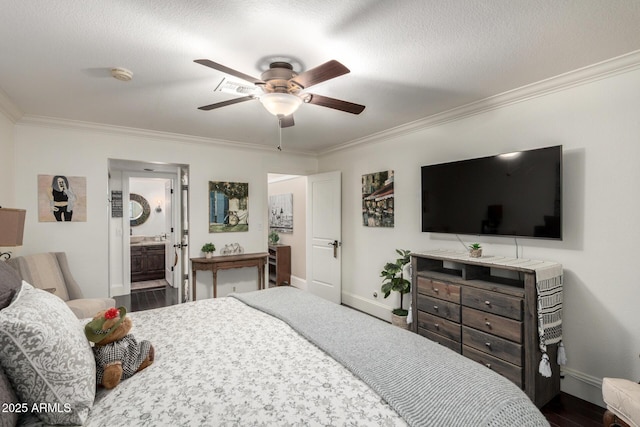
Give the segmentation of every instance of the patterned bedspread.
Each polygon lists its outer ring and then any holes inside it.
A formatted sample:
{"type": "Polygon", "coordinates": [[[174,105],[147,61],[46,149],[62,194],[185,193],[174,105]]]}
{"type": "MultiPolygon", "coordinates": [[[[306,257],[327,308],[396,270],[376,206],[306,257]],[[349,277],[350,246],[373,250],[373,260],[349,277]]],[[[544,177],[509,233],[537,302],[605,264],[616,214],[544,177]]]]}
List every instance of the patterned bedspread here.
{"type": "Polygon", "coordinates": [[[99,389],[87,426],[323,426],[331,425],[370,426],[402,426],[407,424],[375,392],[336,361],[302,337],[283,322],[232,298],[217,298],[143,312],[130,313],[134,324],[132,332],[136,338],[151,340],[156,350],[156,358],[153,365],[121,383],[113,390],[99,389]]]}

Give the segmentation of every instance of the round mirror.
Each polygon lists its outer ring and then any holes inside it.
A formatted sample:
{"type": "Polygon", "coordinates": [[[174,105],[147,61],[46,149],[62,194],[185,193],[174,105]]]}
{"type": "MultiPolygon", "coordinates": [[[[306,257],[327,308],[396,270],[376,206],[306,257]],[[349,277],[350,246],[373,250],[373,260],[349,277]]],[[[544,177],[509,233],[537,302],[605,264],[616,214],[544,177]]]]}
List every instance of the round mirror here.
{"type": "Polygon", "coordinates": [[[149,204],[146,199],[142,196],[134,193],[130,193],[129,213],[130,221],[130,226],[136,226],[142,224],[149,218],[150,212],[150,208],[149,204]]]}

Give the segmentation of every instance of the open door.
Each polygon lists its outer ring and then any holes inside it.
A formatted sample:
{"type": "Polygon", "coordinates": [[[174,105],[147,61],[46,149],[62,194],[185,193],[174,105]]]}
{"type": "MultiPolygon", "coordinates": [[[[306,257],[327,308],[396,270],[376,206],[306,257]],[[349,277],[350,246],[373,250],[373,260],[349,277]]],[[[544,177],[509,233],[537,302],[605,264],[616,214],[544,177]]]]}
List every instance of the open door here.
{"type": "Polygon", "coordinates": [[[341,304],[341,173],[337,171],[308,176],[307,181],[307,211],[308,215],[307,228],[307,280],[308,290],[312,293],[335,303],[341,304]]]}
{"type": "Polygon", "coordinates": [[[175,180],[171,179],[166,181],[165,182],[165,214],[166,212],[165,227],[166,242],[165,253],[165,278],[169,285],[173,287],[178,287],[179,279],[177,275],[178,265],[178,255],[176,246],[177,240],[177,234],[175,231],[174,217],[176,217],[174,210],[175,208],[175,196],[178,194],[174,194],[175,180]]]}

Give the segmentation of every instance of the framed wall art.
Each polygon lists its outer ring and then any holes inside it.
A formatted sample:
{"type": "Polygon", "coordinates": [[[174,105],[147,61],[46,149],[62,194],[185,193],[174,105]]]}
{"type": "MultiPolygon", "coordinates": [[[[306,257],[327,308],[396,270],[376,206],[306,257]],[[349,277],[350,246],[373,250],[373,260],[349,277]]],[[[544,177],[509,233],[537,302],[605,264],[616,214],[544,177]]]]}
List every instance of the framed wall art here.
{"type": "Polygon", "coordinates": [[[269,196],[269,226],[271,231],[275,231],[281,233],[293,233],[293,194],[291,193],[285,194],[273,195],[269,196]]]}
{"type": "Polygon", "coordinates": [[[87,218],[87,200],[86,177],[77,177],[62,175],[38,175],[38,216],[39,222],[86,222],[87,218]]]}
{"type": "Polygon", "coordinates": [[[237,232],[248,231],[248,183],[240,183],[221,181],[209,181],[209,233],[224,232],[237,232]]]}
{"type": "Polygon", "coordinates": [[[394,227],[394,170],[387,171],[368,174],[362,176],[362,205],[363,225],[369,227],[394,227]]]}

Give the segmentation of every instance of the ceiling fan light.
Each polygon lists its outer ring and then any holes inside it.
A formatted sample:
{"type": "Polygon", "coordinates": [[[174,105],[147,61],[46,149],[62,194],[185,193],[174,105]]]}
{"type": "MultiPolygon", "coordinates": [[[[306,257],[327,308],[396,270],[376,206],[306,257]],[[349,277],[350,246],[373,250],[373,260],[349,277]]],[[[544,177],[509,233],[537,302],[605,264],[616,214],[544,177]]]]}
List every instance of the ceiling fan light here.
{"type": "Polygon", "coordinates": [[[268,93],[260,96],[260,101],[266,109],[267,111],[276,116],[282,115],[283,116],[288,116],[294,113],[302,103],[302,101],[298,96],[287,93],[268,93]]]}

